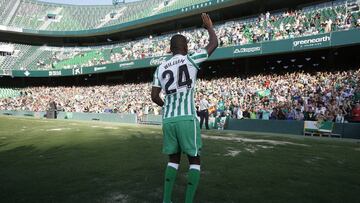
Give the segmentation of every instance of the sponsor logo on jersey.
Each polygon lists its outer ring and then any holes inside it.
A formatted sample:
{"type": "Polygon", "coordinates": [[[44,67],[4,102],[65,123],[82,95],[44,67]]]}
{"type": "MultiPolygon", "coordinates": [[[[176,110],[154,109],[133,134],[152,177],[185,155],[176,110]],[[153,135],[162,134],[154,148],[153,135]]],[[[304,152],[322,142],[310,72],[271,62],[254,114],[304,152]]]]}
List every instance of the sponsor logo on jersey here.
{"type": "Polygon", "coordinates": [[[165,62],[166,62],[166,57],[161,57],[157,58],[152,58],[150,62],[150,65],[159,65],[165,62]]]}
{"type": "Polygon", "coordinates": [[[242,48],[236,49],[234,50],[234,54],[247,53],[251,53],[261,51],[261,47],[260,46],[258,47],[242,48]]]}
{"type": "Polygon", "coordinates": [[[61,76],[62,74],[60,70],[56,71],[49,71],[49,76],[61,76]]]}
{"type": "Polygon", "coordinates": [[[293,44],[294,48],[299,47],[297,46],[302,47],[310,47],[320,45],[321,43],[331,41],[331,37],[329,36],[323,36],[325,37],[309,38],[311,39],[298,40],[294,41],[293,44]]]}

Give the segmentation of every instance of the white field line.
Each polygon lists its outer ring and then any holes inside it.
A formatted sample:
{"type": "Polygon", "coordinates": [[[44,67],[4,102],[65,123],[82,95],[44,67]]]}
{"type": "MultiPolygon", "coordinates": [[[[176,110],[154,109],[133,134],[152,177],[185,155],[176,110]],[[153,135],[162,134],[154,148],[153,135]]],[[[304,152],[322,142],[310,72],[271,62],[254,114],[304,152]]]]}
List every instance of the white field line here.
{"type": "Polygon", "coordinates": [[[228,150],[228,153],[224,155],[226,156],[236,157],[234,156],[236,156],[240,153],[242,152],[239,150],[228,150]]]}
{"type": "Polygon", "coordinates": [[[245,148],[245,150],[251,153],[255,153],[258,149],[254,148],[245,148]]]}
{"type": "Polygon", "coordinates": [[[129,196],[121,193],[112,193],[107,199],[106,197],[106,202],[116,202],[125,203],[129,202],[129,196]]]}
{"type": "Polygon", "coordinates": [[[67,130],[71,130],[71,128],[54,128],[52,129],[48,129],[45,131],[60,131],[67,130]]]}
{"type": "Polygon", "coordinates": [[[120,129],[116,127],[106,126],[107,127],[102,127],[105,129],[120,129]]]}
{"type": "Polygon", "coordinates": [[[304,146],[308,146],[310,145],[296,143],[285,141],[268,140],[262,139],[255,139],[236,137],[230,137],[214,136],[204,135],[203,133],[202,137],[208,139],[216,140],[233,141],[241,142],[258,143],[266,143],[274,145],[289,145],[304,146]]]}
{"type": "Polygon", "coordinates": [[[271,149],[275,147],[271,146],[261,145],[256,145],[256,146],[261,148],[264,149],[271,149]]]}

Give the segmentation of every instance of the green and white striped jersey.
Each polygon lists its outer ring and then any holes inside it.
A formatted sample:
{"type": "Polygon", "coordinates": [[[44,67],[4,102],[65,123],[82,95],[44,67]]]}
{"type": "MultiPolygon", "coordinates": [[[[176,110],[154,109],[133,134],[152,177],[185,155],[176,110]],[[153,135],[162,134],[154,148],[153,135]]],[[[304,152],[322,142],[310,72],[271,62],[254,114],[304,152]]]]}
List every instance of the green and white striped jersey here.
{"type": "Polygon", "coordinates": [[[199,69],[199,65],[203,62],[208,59],[208,54],[205,49],[201,49],[191,55],[181,55],[179,54],[174,56],[170,59],[159,66],[155,72],[153,78],[153,86],[157,87],[161,87],[165,94],[163,110],[163,120],[165,121],[194,119],[196,113],[194,99],[194,93],[196,85],[197,72],[199,69]]]}

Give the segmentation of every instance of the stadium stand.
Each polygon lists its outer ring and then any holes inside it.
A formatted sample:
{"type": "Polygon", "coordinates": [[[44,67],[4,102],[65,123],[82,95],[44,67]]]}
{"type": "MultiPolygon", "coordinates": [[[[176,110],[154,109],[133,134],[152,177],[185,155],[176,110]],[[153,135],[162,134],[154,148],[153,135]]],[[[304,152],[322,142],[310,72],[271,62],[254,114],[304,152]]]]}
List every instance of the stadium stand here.
{"type": "MultiPolygon", "coordinates": [[[[132,21],[162,13],[157,9],[161,7],[162,7],[164,1],[160,0],[153,0],[151,1],[143,1],[136,3],[127,4],[123,7],[122,7],[111,13],[104,20],[104,24],[103,22],[102,26],[109,26],[119,24],[126,22],[132,21]]],[[[171,11],[179,8],[173,8],[166,11],[171,11]]],[[[98,25],[97,28],[99,27],[98,25]]]]}
{"type": "MultiPolygon", "coordinates": [[[[270,119],[283,120],[322,120],[340,122],[351,121],[351,111],[354,105],[360,101],[360,69],[352,70],[328,72],[319,71],[315,72],[290,72],[283,74],[254,75],[243,78],[237,77],[227,78],[225,77],[199,80],[197,84],[197,93],[196,100],[198,105],[202,94],[209,96],[210,103],[215,110],[211,113],[228,115],[238,119],[261,119],[266,120],[270,119]]],[[[161,114],[161,109],[151,102],[149,91],[152,83],[127,83],[119,85],[110,86],[106,85],[85,87],[31,87],[18,90],[0,89],[0,110],[11,110],[44,111],[48,108],[48,103],[53,100],[58,104],[58,108],[66,112],[93,112],[97,113],[110,112],[126,113],[144,115],[153,114],[157,115],[161,114]]]]}
{"type": "MultiPolygon", "coordinates": [[[[359,6],[358,2],[353,2],[342,1],[334,3],[330,2],[304,8],[300,10],[261,14],[258,16],[231,21],[216,25],[216,31],[219,37],[220,42],[220,46],[224,47],[234,45],[241,45],[273,40],[278,40],[342,30],[352,29],[360,27],[359,13],[359,6]]],[[[108,45],[89,47],[64,48],[60,47],[31,46],[16,44],[17,55],[4,56],[0,62],[0,66],[4,69],[27,69],[31,70],[54,69],[82,67],[111,63],[157,56],[162,56],[167,54],[169,50],[168,44],[171,34],[154,37],[150,36],[139,40],[119,43],[115,45],[108,45]],[[16,60],[21,61],[16,64],[16,60]]],[[[206,33],[200,29],[189,29],[179,32],[188,37],[190,50],[194,50],[206,43],[206,33]]],[[[180,7],[196,2],[192,1],[185,1],[180,4],[172,1],[169,4],[180,7]]],[[[144,5],[136,4],[129,4],[143,7],[149,1],[144,1],[144,5]]],[[[70,10],[74,8],[73,5],[65,12],[75,12],[70,10]]],[[[86,27],[86,22],[79,22],[79,24],[86,27]]],[[[91,18],[88,22],[93,22],[97,20],[91,18]]],[[[26,1],[30,4],[36,4],[32,1],[26,1]]],[[[71,20],[77,24],[77,20],[71,20]]],[[[195,3],[203,2],[199,0],[195,3]]],[[[81,25],[75,25],[76,28],[81,25]]]]}
{"type": "MultiPolygon", "coordinates": [[[[200,80],[197,85],[199,101],[201,94],[211,95],[210,99],[216,113],[229,115],[236,118],[295,120],[328,120],[340,122],[349,121],[352,106],[360,100],[359,80],[360,73],[358,69],[334,72],[290,72],[278,75],[254,75],[243,78],[237,77],[200,80]]],[[[148,36],[136,40],[99,46],[79,47],[67,47],[37,46],[22,44],[0,42],[0,68],[6,70],[57,70],[106,64],[169,54],[169,38],[175,33],[181,33],[188,38],[190,51],[206,45],[207,34],[201,29],[191,28],[159,36],[148,36]]],[[[360,27],[359,12],[359,1],[335,1],[304,7],[299,10],[271,12],[220,23],[214,27],[219,37],[220,47],[251,44],[266,41],[279,40],[343,30],[356,29],[360,27]]],[[[177,9],[208,2],[204,0],[154,0],[110,6],[79,6],[52,4],[30,0],[20,0],[14,1],[0,0],[0,8],[4,9],[0,20],[1,24],[35,29],[64,30],[87,29],[118,24],[177,9]],[[91,13],[91,17],[85,18],[91,13]]],[[[144,115],[151,114],[159,115],[162,111],[151,102],[148,93],[151,83],[128,83],[114,86],[107,85],[88,87],[31,87],[19,89],[4,88],[0,89],[0,110],[45,111],[50,101],[57,101],[60,109],[67,112],[118,112],[144,115]]]]}
{"type": "Polygon", "coordinates": [[[0,0],[0,10],[3,11],[0,16],[0,25],[3,25],[11,27],[24,28],[38,30],[65,31],[81,30],[94,29],[123,23],[179,9],[193,5],[208,2],[208,0],[151,0],[127,3],[115,5],[103,6],[81,6],[49,3],[31,0],[0,0]]]}
{"type": "Polygon", "coordinates": [[[126,0],[113,0],[113,6],[82,6],[48,3],[43,0],[0,0],[0,192],[1,202],[93,202],[174,202],[195,200],[201,202],[306,202],[360,202],[359,190],[360,170],[360,135],[360,0],[288,0],[273,1],[251,0],[141,0],[130,3],[126,0]],[[205,153],[205,165],[200,167],[199,153],[205,153]],[[195,194],[200,176],[207,178],[195,194]],[[189,164],[179,165],[180,159],[189,158],[189,164]],[[176,179],[180,179],[181,186],[171,187],[176,179]],[[161,145],[170,156],[160,154],[161,145]],[[156,169],[157,164],[168,164],[162,169],[156,169]],[[174,37],[170,47],[170,38],[177,34],[184,35],[174,37]],[[304,135],[319,136],[313,139],[304,135]],[[164,181],[164,191],[159,185],[164,181]]]}
{"type": "Polygon", "coordinates": [[[159,8],[159,13],[167,12],[170,11],[182,8],[190,7],[191,6],[195,6],[197,4],[205,3],[209,1],[207,0],[171,0],[167,1],[164,1],[164,3],[160,9],[159,8]]]}
{"type": "Polygon", "coordinates": [[[18,97],[20,96],[20,92],[14,89],[8,88],[0,88],[0,99],[5,98],[9,98],[18,97]]]}

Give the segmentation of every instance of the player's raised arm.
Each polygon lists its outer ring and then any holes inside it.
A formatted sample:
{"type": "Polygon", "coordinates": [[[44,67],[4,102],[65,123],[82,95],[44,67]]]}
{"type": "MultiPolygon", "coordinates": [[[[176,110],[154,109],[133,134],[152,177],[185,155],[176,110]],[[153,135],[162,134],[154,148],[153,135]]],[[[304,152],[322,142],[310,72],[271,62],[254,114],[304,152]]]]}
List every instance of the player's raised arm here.
{"type": "Polygon", "coordinates": [[[218,39],[216,35],[215,30],[214,30],[212,21],[209,15],[205,13],[202,13],[201,18],[202,16],[203,25],[206,30],[207,28],[207,30],[209,34],[209,44],[204,48],[207,50],[208,54],[208,56],[210,56],[218,46],[218,39]]]}

